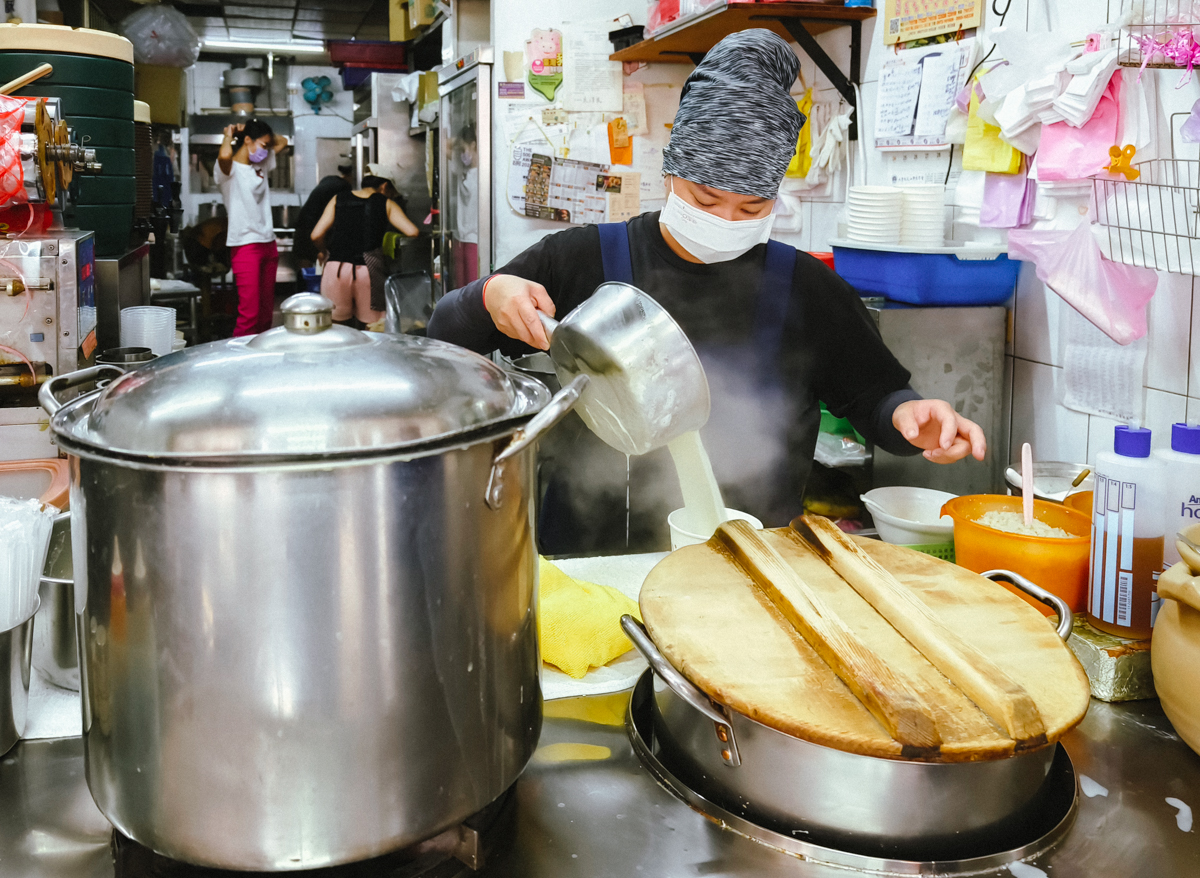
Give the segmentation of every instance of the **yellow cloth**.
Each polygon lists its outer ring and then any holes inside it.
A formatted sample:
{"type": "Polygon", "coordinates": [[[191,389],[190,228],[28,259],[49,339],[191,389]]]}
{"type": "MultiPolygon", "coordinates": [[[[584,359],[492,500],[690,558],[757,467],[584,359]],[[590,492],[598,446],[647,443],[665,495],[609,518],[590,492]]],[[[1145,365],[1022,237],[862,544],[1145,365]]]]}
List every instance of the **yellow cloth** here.
{"type": "Polygon", "coordinates": [[[1017,174],[1021,167],[1022,153],[1000,139],[1000,128],[989,124],[978,116],[979,99],[973,88],[970,100],[966,135],[962,159],[963,170],[984,171],[1005,174],[1017,174]]]}
{"type": "Polygon", "coordinates": [[[798,110],[804,115],[805,120],[799,132],[796,151],[790,162],[785,175],[791,177],[806,177],[812,164],[811,147],[811,119],[813,104],[813,88],[808,88],[804,96],[796,102],[798,110]]]}
{"type": "Polygon", "coordinates": [[[620,617],[626,613],[641,619],[637,603],[613,588],[573,579],[544,558],[539,558],[539,605],[538,624],[542,659],[576,679],[582,678],[590,668],[602,666],[633,648],[619,624],[620,617]]]}

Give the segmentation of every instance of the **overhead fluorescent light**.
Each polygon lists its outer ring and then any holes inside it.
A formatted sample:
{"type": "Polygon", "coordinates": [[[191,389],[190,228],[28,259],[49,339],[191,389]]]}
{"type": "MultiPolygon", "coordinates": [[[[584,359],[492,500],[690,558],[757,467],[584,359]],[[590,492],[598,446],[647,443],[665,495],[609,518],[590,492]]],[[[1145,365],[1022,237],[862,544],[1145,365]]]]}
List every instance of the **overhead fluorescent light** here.
{"type": "Polygon", "coordinates": [[[327,51],[323,42],[255,42],[212,40],[202,40],[201,51],[232,52],[273,52],[281,55],[302,54],[323,54],[327,51]]]}

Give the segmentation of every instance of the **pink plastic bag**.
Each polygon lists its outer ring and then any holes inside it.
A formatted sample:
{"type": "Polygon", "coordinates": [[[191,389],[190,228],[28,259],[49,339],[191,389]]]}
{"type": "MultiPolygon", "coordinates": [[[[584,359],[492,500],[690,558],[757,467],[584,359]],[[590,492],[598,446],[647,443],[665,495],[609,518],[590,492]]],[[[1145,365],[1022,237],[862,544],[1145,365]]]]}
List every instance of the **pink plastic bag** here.
{"type": "Polygon", "coordinates": [[[1146,308],[1157,287],[1158,275],[1154,270],[1113,262],[1104,258],[1092,232],[1092,222],[1084,221],[1073,231],[1016,229],[1009,232],[1009,257],[1035,263],[1037,277],[1084,317],[1119,344],[1126,345],[1147,334],[1146,308]]]}
{"type": "Polygon", "coordinates": [[[1037,153],[1037,176],[1040,181],[1075,180],[1082,179],[1101,173],[1110,161],[1109,150],[1117,141],[1120,130],[1120,92],[1123,79],[1119,70],[1111,79],[1090,120],[1082,128],[1074,128],[1065,122],[1043,125],[1037,153]]]}
{"type": "Polygon", "coordinates": [[[27,201],[28,197],[24,188],[24,180],[20,154],[20,127],[24,117],[26,100],[0,95],[0,210],[27,201]]]}

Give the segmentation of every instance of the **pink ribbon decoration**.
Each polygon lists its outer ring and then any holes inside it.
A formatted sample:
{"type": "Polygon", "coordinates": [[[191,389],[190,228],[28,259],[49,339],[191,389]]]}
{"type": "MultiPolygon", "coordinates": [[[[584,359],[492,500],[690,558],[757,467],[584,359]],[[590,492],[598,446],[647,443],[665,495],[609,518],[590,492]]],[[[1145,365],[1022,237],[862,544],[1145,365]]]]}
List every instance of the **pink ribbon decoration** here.
{"type": "Polygon", "coordinates": [[[1138,82],[1149,63],[1157,56],[1161,56],[1178,68],[1187,68],[1185,75],[1176,87],[1181,88],[1190,81],[1193,69],[1200,63],[1200,44],[1190,28],[1181,28],[1173,32],[1166,32],[1144,36],[1131,36],[1131,40],[1138,45],[1143,55],[1143,61],[1138,73],[1138,82]],[[1163,37],[1167,38],[1164,43],[1163,37]]]}

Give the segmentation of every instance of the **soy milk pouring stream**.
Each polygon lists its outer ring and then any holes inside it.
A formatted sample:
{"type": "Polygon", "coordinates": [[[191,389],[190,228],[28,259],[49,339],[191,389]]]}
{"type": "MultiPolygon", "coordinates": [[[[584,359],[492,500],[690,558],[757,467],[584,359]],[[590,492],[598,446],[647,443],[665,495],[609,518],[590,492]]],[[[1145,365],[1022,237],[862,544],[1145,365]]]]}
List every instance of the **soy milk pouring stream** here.
{"type": "Polygon", "coordinates": [[[670,448],[690,515],[713,531],[726,517],[723,502],[698,432],[710,415],[709,386],[698,356],[683,331],[660,305],[642,291],[625,283],[605,283],[560,322],[539,311],[540,319],[550,341],[549,354],[563,383],[582,373],[591,379],[575,409],[596,436],[626,455],[642,454],[665,445],[670,448]]]}

